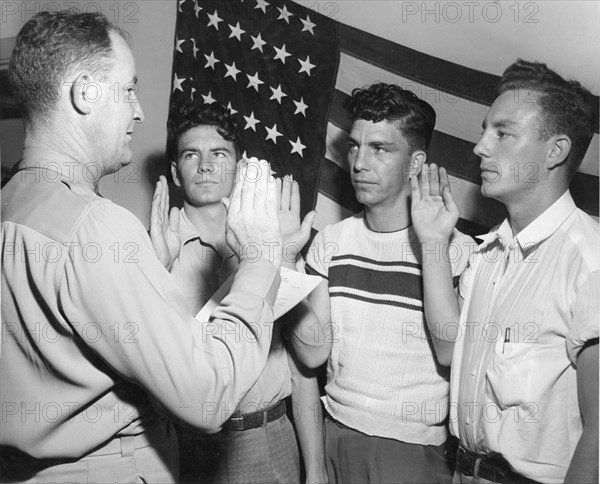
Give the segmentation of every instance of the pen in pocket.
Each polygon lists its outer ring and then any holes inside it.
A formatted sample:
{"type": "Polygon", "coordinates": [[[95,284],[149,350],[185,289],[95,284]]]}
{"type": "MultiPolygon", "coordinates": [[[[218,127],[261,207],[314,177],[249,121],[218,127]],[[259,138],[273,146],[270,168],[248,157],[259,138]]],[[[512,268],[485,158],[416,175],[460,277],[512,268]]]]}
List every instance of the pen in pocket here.
{"type": "Polygon", "coordinates": [[[502,354],[504,354],[505,350],[506,343],[509,343],[510,341],[511,332],[511,328],[506,328],[505,331],[503,346],[502,350],[502,354]]]}

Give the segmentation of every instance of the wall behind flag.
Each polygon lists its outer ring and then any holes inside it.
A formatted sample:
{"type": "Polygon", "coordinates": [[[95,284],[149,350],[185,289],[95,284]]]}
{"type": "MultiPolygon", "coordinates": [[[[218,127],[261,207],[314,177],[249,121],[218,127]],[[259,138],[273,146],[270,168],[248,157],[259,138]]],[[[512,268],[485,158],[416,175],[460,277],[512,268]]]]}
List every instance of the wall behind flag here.
{"type": "MultiPolygon", "coordinates": [[[[404,46],[484,72],[497,75],[518,56],[545,62],[564,76],[577,78],[597,96],[600,92],[600,35],[597,21],[600,7],[597,1],[577,1],[557,0],[530,2],[499,1],[445,2],[390,0],[348,0],[328,1],[306,0],[299,3],[337,21],[356,27],[404,46]],[[503,14],[498,21],[494,21],[499,6],[503,14]],[[463,17],[458,21],[454,21],[459,8],[463,17]],[[473,8],[473,23],[469,18],[469,8],[473,8]],[[514,23],[515,13],[520,21],[514,23]]],[[[23,24],[38,10],[77,7],[80,11],[101,11],[131,34],[132,49],[137,60],[140,83],[139,95],[146,114],[145,122],[137,130],[132,143],[138,174],[124,173],[117,179],[110,175],[103,181],[101,189],[105,195],[129,209],[147,226],[152,187],[151,182],[164,155],[167,114],[175,40],[175,25],[178,2],[173,0],[132,1],[128,0],[94,1],[3,1],[0,34],[3,59],[10,55],[3,52],[23,24]]],[[[13,165],[17,160],[4,154],[16,141],[3,126],[18,121],[0,119],[0,144],[2,151],[2,165],[13,165]]],[[[597,157],[591,161],[597,167],[597,157]]],[[[245,0],[254,5],[255,0],[245,0]]]]}

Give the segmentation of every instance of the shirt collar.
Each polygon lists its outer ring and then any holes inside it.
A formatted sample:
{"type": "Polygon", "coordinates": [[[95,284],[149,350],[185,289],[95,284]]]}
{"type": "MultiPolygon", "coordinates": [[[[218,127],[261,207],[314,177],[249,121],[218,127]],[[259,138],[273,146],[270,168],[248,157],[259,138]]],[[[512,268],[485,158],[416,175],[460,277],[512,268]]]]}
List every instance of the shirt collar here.
{"type": "Polygon", "coordinates": [[[539,244],[552,235],[573,212],[577,208],[568,189],[564,194],[520,232],[514,238],[508,219],[506,219],[495,229],[485,234],[476,237],[483,241],[477,249],[483,249],[496,240],[504,246],[507,246],[511,240],[516,239],[522,251],[524,251],[539,244]]]}
{"type": "Polygon", "coordinates": [[[182,246],[191,241],[197,239],[201,239],[201,238],[197,230],[191,222],[188,217],[186,213],[184,207],[180,211],[180,217],[179,232],[182,246]]]}

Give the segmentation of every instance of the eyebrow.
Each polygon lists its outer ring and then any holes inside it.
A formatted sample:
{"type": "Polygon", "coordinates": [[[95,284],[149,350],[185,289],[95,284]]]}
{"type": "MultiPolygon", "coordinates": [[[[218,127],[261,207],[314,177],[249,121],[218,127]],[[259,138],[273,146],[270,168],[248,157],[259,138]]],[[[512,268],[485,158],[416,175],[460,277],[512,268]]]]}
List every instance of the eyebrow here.
{"type": "MultiPolygon", "coordinates": [[[[224,151],[228,153],[232,153],[231,149],[225,146],[216,146],[218,147],[209,148],[211,153],[219,151],[224,151]]],[[[184,146],[180,151],[180,154],[187,152],[199,152],[200,150],[195,147],[188,147],[184,146]]]]}
{"type": "MultiPolygon", "coordinates": [[[[492,122],[492,127],[497,128],[509,127],[514,126],[519,124],[517,122],[506,119],[502,120],[503,119],[492,122]]],[[[484,130],[487,126],[487,122],[485,119],[482,123],[482,127],[484,130]]]]}

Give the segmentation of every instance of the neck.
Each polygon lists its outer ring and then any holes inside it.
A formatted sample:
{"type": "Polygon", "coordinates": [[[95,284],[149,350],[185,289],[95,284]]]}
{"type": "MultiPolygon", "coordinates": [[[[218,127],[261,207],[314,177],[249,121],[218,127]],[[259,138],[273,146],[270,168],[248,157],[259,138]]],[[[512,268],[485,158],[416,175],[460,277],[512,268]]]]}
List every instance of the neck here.
{"type": "Polygon", "coordinates": [[[534,192],[524,199],[510,203],[509,201],[505,203],[509,216],[509,221],[514,237],[524,229],[561,197],[568,188],[569,185],[559,184],[554,187],[547,186],[534,192]]]}
{"type": "Polygon", "coordinates": [[[395,200],[390,203],[369,207],[365,205],[365,221],[370,229],[377,232],[392,232],[404,229],[411,224],[410,211],[409,189],[406,184],[399,196],[395,200]]]}
{"type": "Polygon", "coordinates": [[[95,190],[99,180],[104,175],[101,165],[96,163],[92,158],[82,130],[68,121],[56,115],[51,122],[25,126],[25,132],[24,147],[22,167],[29,167],[44,168],[62,173],[63,178],[71,182],[78,182],[95,190]]]}
{"type": "Polygon", "coordinates": [[[213,243],[217,243],[225,240],[225,234],[226,212],[225,206],[221,203],[210,204],[199,207],[193,206],[184,201],[184,207],[186,215],[199,234],[201,238],[207,242],[213,243]]]}

